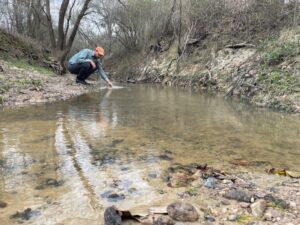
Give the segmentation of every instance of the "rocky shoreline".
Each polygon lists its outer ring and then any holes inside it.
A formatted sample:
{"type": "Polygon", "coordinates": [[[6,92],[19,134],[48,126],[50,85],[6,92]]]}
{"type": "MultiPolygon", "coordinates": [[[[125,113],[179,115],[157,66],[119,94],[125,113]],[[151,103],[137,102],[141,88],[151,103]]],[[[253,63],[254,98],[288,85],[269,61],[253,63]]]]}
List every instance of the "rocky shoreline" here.
{"type": "Polygon", "coordinates": [[[51,73],[43,73],[36,71],[33,69],[24,69],[9,65],[6,61],[0,61],[1,70],[0,71],[0,106],[9,107],[27,105],[31,105],[49,102],[54,102],[68,99],[86,93],[94,92],[100,90],[100,85],[98,81],[92,81],[92,86],[85,86],[76,84],[74,75],[68,74],[62,76],[51,73]]]}
{"type": "Polygon", "coordinates": [[[104,214],[105,225],[127,224],[128,220],[137,221],[141,224],[154,225],[175,225],[218,224],[222,225],[231,224],[267,225],[271,224],[286,225],[300,225],[300,179],[271,174],[253,173],[233,173],[231,174],[194,164],[193,165],[172,167],[167,177],[167,182],[169,189],[161,192],[162,197],[167,192],[174,192],[177,196],[177,201],[154,207],[149,207],[148,211],[143,214],[135,214],[134,209],[133,212],[121,210],[114,206],[107,208],[104,214]]]}
{"type": "MultiPolygon", "coordinates": [[[[131,225],[135,224],[150,225],[211,225],[215,224],[222,225],[238,224],[257,225],[300,225],[300,179],[274,174],[251,172],[235,173],[227,173],[209,168],[204,168],[200,165],[193,164],[191,165],[177,165],[167,172],[165,177],[161,177],[166,183],[158,188],[157,195],[161,196],[161,200],[153,205],[144,205],[133,208],[121,209],[117,207],[118,202],[126,202],[126,196],[121,199],[117,192],[120,188],[115,184],[116,191],[109,196],[113,199],[116,205],[106,208],[101,217],[103,221],[94,221],[89,224],[120,225],[131,225]]],[[[34,206],[14,213],[10,215],[10,220],[28,224],[30,221],[37,220],[42,215],[44,210],[52,205],[52,201],[48,199],[47,204],[39,207],[34,206]]],[[[65,183],[53,179],[49,179],[43,183],[43,188],[52,189],[60,188],[65,183]]],[[[10,207],[9,203],[4,202],[0,198],[0,210],[10,207]]],[[[158,179],[152,176],[148,179],[158,179]]]]}

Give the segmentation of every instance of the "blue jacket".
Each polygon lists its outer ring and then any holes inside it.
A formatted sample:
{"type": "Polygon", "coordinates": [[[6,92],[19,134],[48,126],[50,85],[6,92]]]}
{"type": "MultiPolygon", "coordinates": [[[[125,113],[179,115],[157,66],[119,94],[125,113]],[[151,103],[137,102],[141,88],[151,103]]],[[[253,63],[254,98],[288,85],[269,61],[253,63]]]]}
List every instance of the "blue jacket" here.
{"type": "Polygon", "coordinates": [[[109,80],[105,72],[102,67],[102,63],[100,59],[99,59],[94,55],[94,51],[93,51],[89,49],[83,49],[70,58],[71,59],[67,62],[70,64],[74,64],[78,63],[78,64],[86,62],[90,62],[92,59],[96,65],[98,72],[99,76],[104,80],[107,82],[109,82],[109,80]]]}

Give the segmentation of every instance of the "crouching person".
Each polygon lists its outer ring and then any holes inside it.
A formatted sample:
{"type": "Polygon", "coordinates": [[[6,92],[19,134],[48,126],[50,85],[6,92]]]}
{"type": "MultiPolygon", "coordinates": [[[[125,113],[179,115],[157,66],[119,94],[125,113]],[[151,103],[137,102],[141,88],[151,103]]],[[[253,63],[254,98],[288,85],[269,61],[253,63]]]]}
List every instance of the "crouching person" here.
{"type": "Polygon", "coordinates": [[[102,59],[104,56],[104,50],[102,47],[98,47],[93,51],[89,49],[84,49],[80,51],[73,56],[72,56],[68,62],[68,69],[70,73],[75,74],[77,75],[76,79],[76,83],[82,84],[84,85],[88,85],[90,84],[86,82],[86,80],[91,74],[97,70],[99,75],[102,79],[106,81],[109,87],[112,87],[112,83],[108,78],[105,72],[102,67],[102,59]]]}

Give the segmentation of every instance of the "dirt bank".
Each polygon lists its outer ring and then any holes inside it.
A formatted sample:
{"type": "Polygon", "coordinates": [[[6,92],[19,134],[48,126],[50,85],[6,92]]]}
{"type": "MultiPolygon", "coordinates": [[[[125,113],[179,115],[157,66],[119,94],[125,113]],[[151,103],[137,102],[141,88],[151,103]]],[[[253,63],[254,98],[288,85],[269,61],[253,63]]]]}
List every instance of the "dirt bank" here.
{"type": "Polygon", "coordinates": [[[56,75],[50,71],[36,71],[33,67],[21,68],[15,66],[5,61],[0,60],[0,106],[16,106],[30,104],[34,104],[64,100],[76,96],[86,93],[98,91],[100,85],[98,81],[92,81],[93,85],[89,86],[85,86],[76,84],[74,75],[69,74],[62,76],[56,75]]]}
{"type": "MultiPolygon", "coordinates": [[[[300,43],[300,27],[290,30],[285,30],[276,38],[262,40],[258,40],[254,43],[233,43],[229,39],[227,43],[223,43],[217,39],[209,36],[204,39],[194,40],[186,40],[182,55],[178,56],[177,51],[177,43],[171,41],[165,40],[165,42],[171,42],[164,48],[160,48],[151,51],[143,56],[134,56],[132,60],[119,66],[119,70],[116,72],[115,77],[121,80],[134,83],[142,82],[157,83],[172,86],[182,86],[194,89],[200,89],[223,93],[224,97],[238,96],[254,105],[262,107],[267,107],[282,111],[298,113],[300,112],[300,43]]],[[[159,41],[158,46],[164,46],[159,41]]]]}

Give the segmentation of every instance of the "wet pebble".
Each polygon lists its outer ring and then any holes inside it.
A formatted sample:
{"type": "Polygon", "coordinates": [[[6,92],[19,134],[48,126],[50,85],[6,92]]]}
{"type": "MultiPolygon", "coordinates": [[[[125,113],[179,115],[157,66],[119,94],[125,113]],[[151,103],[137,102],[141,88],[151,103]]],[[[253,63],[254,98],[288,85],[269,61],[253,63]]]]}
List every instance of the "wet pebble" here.
{"type": "Polygon", "coordinates": [[[158,193],[162,195],[163,194],[165,194],[165,191],[160,189],[156,191],[158,192],[158,193]]]}
{"type": "Polygon", "coordinates": [[[169,156],[164,154],[165,155],[161,155],[157,157],[161,160],[168,161],[174,160],[173,159],[173,158],[169,156]]]}
{"type": "Polygon", "coordinates": [[[128,189],[128,193],[132,194],[137,192],[137,189],[133,187],[128,189]]]}
{"type": "Polygon", "coordinates": [[[216,220],[213,216],[209,215],[207,215],[206,217],[205,215],[205,220],[206,220],[210,222],[214,222],[216,220]]]}
{"type": "Polygon", "coordinates": [[[14,219],[30,220],[33,216],[37,216],[41,214],[39,213],[41,212],[33,210],[30,208],[25,209],[23,212],[18,212],[14,214],[9,218],[14,219]]]}
{"type": "Polygon", "coordinates": [[[63,181],[58,181],[55,179],[49,178],[42,182],[42,184],[35,187],[36,190],[41,190],[51,187],[53,188],[54,186],[55,188],[61,186],[63,183],[63,181]]]}
{"type": "Polygon", "coordinates": [[[5,161],[1,159],[0,160],[0,167],[4,168],[5,161]]]}
{"type": "Polygon", "coordinates": [[[118,212],[114,207],[110,207],[106,209],[104,213],[104,217],[105,225],[121,225],[122,223],[122,218],[118,212]]]}
{"type": "Polygon", "coordinates": [[[54,187],[60,186],[60,182],[57,181],[57,180],[50,178],[46,180],[45,184],[49,186],[56,186],[54,187]]]}
{"type": "Polygon", "coordinates": [[[149,171],[148,176],[149,178],[153,178],[154,179],[158,177],[158,173],[154,171],[150,172],[149,171]]]}
{"type": "Polygon", "coordinates": [[[7,207],[7,203],[0,200],[0,208],[4,208],[7,207]]]}
{"type": "Polygon", "coordinates": [[[123,171],[128,171],[129,169],[129,167],[124,167],[126,166],[120,168],[122,172],[123,171]]]}
{"type": "Polygon", "coordinates": [[[120,201],[125,199],[125,195],[123,194],[112,193],[114,194],[110,194],[107,198],[107,200],[111,202],[115,202],[120,201]]]}
{"type": "Polygon", "coordinates": [[[105,192],[100,195],[102,198],[106,198],[108,200],[106,201],[113,202],[117,202],[125,199],[125,195],[123,194],[114,193],[113,191],[107,191],[105,192]]]}

